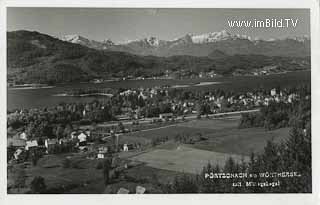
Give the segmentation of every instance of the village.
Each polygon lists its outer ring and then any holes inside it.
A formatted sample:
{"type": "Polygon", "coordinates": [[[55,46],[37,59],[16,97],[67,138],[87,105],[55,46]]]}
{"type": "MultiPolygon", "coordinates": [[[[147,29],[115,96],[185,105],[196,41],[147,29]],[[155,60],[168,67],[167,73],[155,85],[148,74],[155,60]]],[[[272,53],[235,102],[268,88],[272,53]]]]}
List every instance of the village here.
{"type": "MultiPolygon", "coordinates": [[[[97,158],[103,158],[104,154],[113,149],[117,151],[127,151],[134,148],[139,148],[139,146],[125,143],[119,145],[119,135],[141,130],[140,129],[134,130],[135,127],[145,124],[144,129],[152,127],[160,127],[166,124],[175,123],[182,121],[204,117],[214,117],[225,116],[229,114],[234,114],[238,111],[254,110],[262,106],[267,106],[272,102],[281,103],[291,103],[299,99],[299,95],[295,93],[288,93],[284,91],[272,88],[267,96],[262,93],[255,93],[249,92],[236,96],[225,97],[224,95],[220,96],[208,95],[203,96],[203,103],[200,109],[197,105],[200,103],[193,99],[183,101],[174,99],[169,102],[171,106],[168,110],[172,112],[159,113],[157,117],[146,117],[141,114],[141,106],[136,109],[132,109],[130,105],[121,108],[122,113],[116,116],[117,121],[103,122],[99,125],[91,126],[82,125],[75,130],[67,130],[70,132],[63,137],[57,135],[55,139],[49,136],[45,139],[38,140],[29,136],[23,131],[16,132],[12,137],[8,137],[7,147],[14,150],[14,155],[9,154],[8,159],[20,160],[23,152],[35,149],[42,149],[47,154],[53,154],[62,150],[74,150],[75,147],[82,151],[88,150],[88,145],[92,145],[97,139],[111,141],[113,146],[108,149],[97,149],[97,158]],[[227,109],[231,107],[234,109],[227,109]]],[[[140,99],[146,100],[153,98],[157,95],[168,95],[168,89],[162,89],[158,87],[150,89],[129,89],[119,93],[119,95],[128,98],[136,95],[140,99]]],[[[82,112],[84,118],[91,110],[90,106],[85,106],[82,112]]],[[[11,113],[11,115],[25,115],[24,111],[11,113]]],[[[7,127],[11,130],[13,128],[7,127]]]]}
{"type": "MultiPolygon", "coordinates": [[[[120,174],[129,167],[135,166],[136,162],[129,159],[142,153],[151,151],[156,147],[169,142],[174,138],[163,135],[153,138],[132,136],[146,130],[150,131],[203,119],[220,119],[236,117],[244,113],[258,112],[260,108],[275,103],[291,104],[300,99],[299,94],[291,89],[278,89],[274,88],[268,91],[247,92],[234,95],[230,92],[217,91],[203,94],[179,90],[177,95],[168,87],[155,87],[146,89],[128,89],[120,91],[111,98],[121,102],[120,108],[115,108],[119,111],[106,116],[107,121],[102,120],[94,122],[88,117],[99,110],[116,109],[108,106],[109,101],[104,101],[100,104],[88,104],[80,106],[63,104],[53,108],[22,110],[16,110],[8,115],[8,130],[7,147],[8,167],[13,167],[21,164],[32,163],[35,167],[40,159],[47,156],[64,155],[81,156],[88,160],[97,160],[110,159],[111,163],[108,178],[112,178],[120,174]],[[77,115],[78,122],[70,121],[71,116],[66,115],[60,116],[64,119],[69,119],[69,123],[63,124],[56,120],[52,120],[49,116],[59,113],[66,113],[68,109],[77,115]],[[28,126],[31,118],[37,123],[37,118],[45,120],[45,125],[40,123],[31,129],[28,126]],[[91,123],[85,123],[85,119],[91,123]],[[41,115],[47,116],[43,119],[41,115]]],[[[193,144],[207,139],[197,134],[185,136],[175,136],[174,141],[185,144],[193,144]]],[[[127,192],[125,189],[121,188],[120,193],[127,192]]],[[[145,189],[139,185],[139,190],[145,189]]],[[[305,99],[311,97],[307,95],[305,99]]]]}

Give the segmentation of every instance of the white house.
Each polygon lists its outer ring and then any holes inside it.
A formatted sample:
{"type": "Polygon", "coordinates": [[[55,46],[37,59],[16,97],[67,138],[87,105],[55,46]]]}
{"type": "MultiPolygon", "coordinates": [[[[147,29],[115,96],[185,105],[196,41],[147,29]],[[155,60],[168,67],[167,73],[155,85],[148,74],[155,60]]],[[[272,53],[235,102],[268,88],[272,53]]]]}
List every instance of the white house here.
{"type": "Polygon", "coordinates": [[[83,133],[82,132],[79,136],[78,134],[78,138],[79,142],[82,142],[87,140],[87,135],[83,133]]]}
{"type": "Polygon", "coordinates": [[[161,113],[163,114],[159,114],[159,119],[169,119],[173,118],[173,113],[161,113]]]}
{"type": "Polygon", "coordinates": [[[108,152],[108,148],[106,147],[100,147],[98,150],[97,158],[103,159],[104,158],[105,158],[108,152]]]}
{"type": "Polygon", "coordinates": [[[14,157],[17,161],[18,160],[20,155],[23,153],[23,149],[20,148],[18,149],[14,152],[14,157]]]}
{"type": "Polygon", "coordinates": [[[129,150],[128,147],[127,143],[126,145],[125,143],[123,146],[123,151],[126,152],[129,150]]]}
{"type": "Polygon", "coordinates": [[[118,194],[129,194],[130,191],[124,188],[120,188],[117,193],[118,194]]]}
{"type": "Polygon", "coordinates": [[[71,134],[71,139],[76,139],[77,137],[77,133],[78,132],[75,131],[71,132],[70,136],[71,134]]]}
{"type": "Polygon", "coordinates": [[[26,141],[26,145],[25,149],[27,150],[38,147],[38,143],[37,140],[29,140],[31,141],[26,141]]]}
{"type": "Polygon", "coordinates": [[[46,139],[45,142],[45,147],[48,149],[51,145],[55,145],[58,144],[58,140],[56,139],[46,139]]]}
{"type": "Polygon", "coordinates": [[[20,139],[25,140],[27,140],[27,136],[25,132],[22,132],[20,135],[20,139]]]}
{"type": "Polygon", "coordinates": [[[91,133],[91,132],[88,128],[86,131],[85,129],[85,133],[89,138],[91,133]]]}
{"type": "Polygon", "coordinates": [[[271,88],[270,94],[271,96],[275,96],[276,94],[276,89],[274,87],[272,90],[271,88]]]}
{"type": "Polygon", "coordinates": [[[146,188],[141,186],[136,186],[136,194],[144,194],[146,190],[146,188]]]}
{"type": "Polygon", "coordinates": [[[79,146],[83,146],[86,145],[87,137],[87,135],[82,132],[82,133],[78,135],[79,145],[79,146]]]}

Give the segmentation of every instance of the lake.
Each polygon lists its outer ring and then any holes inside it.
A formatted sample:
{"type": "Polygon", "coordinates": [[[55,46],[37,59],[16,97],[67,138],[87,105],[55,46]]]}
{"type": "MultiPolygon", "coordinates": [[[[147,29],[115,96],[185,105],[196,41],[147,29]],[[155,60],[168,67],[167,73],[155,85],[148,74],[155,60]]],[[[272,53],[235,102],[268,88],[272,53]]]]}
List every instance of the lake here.
{"type": "Polygon", "coordinates": [[[293,72],[282,74],[278,74],[262,76],[243,76],[221,77],[206,79],[175,80],[171,79],[143,80],[131,80],[112,82],[106,82],[97,84],[93,83],[78,83],[62,84],[52,87],[33,89],[21,89],[7,88],[7,109],[9,110],[19,108],[32,108],[56,105],[62,102],[70,103],[71,102],[86,102],[103,98],[103,97],[94,96],[86,97],[77,97],[57,96],[57,94],[63,93],[67,90],[77,88],[101,89],[104,88],[127,88],[150,87],[167,85],[182,89],[207,90],[221,88],[228,90],[241,91],[248,91],[257,87],[272,88],[278,86],[297,85],[303,83],[311,83],[311,71],[300,71],[298,72],[293,72]]]}

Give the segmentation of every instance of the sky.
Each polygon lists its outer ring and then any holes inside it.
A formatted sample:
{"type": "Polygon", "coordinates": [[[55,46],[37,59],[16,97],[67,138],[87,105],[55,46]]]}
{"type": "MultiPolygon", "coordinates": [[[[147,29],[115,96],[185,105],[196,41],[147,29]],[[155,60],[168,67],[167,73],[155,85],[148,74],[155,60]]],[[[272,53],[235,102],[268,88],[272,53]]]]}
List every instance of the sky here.
{"type": "Polygon", "coordinates": [[[171,40],[186,35],[187,33],[198,34],[213,32],[225,30],[233,34],[247,35],[253,38],[260,38],[264,39],[292,37],[297,36],[310,35],[310,14],[308,9],[219,9],[215,8],[191,9],[152,9],[145,8],[141,9],[111,8],[7,8],[7,31],[24,30],[36,31],[58,37],[70,34],[77,34],[90,39],[101,41],[106,39],[110,39],[117,43],[154,36],[164,40],[171,40]],[[230,28],[228,25],[228,20],[263,20],[267,18],[272,19],[290,18],[298,21],[297,26],[288,28],[230,28]]]}

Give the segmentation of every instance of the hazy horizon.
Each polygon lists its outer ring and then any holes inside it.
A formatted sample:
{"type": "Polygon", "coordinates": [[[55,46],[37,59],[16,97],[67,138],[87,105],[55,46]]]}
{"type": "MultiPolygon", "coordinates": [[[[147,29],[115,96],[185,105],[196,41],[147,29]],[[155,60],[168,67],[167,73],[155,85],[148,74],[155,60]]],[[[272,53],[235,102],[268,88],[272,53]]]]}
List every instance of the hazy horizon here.
{"type": "Polygon", "coordinates": [[[225,30],[230,33],[250,36],[252,39],[259,38],[263,39],[293,37],[300,36],[310,36],[310,13],[309,9],[220,9],[214,8],[170,9],[140,9],[136,8],[132,9],[124,8],[7,8],[7,31],[24,30],[36,31],[57,37],[61,37],[67,35],[76,34],[94,40],[100,41],[109,39],[116,43],[121,43],[131,40],[140,39],[152,36],[156,37],[162,40],[170,40],[181,37],[187,34],[200,34],[220,31],[225,30]],[[273,19],[290,18],[299,20],[296,28],[229,28],[227,20],[243,20],[264,19],[266,18],[273,19]]]}

